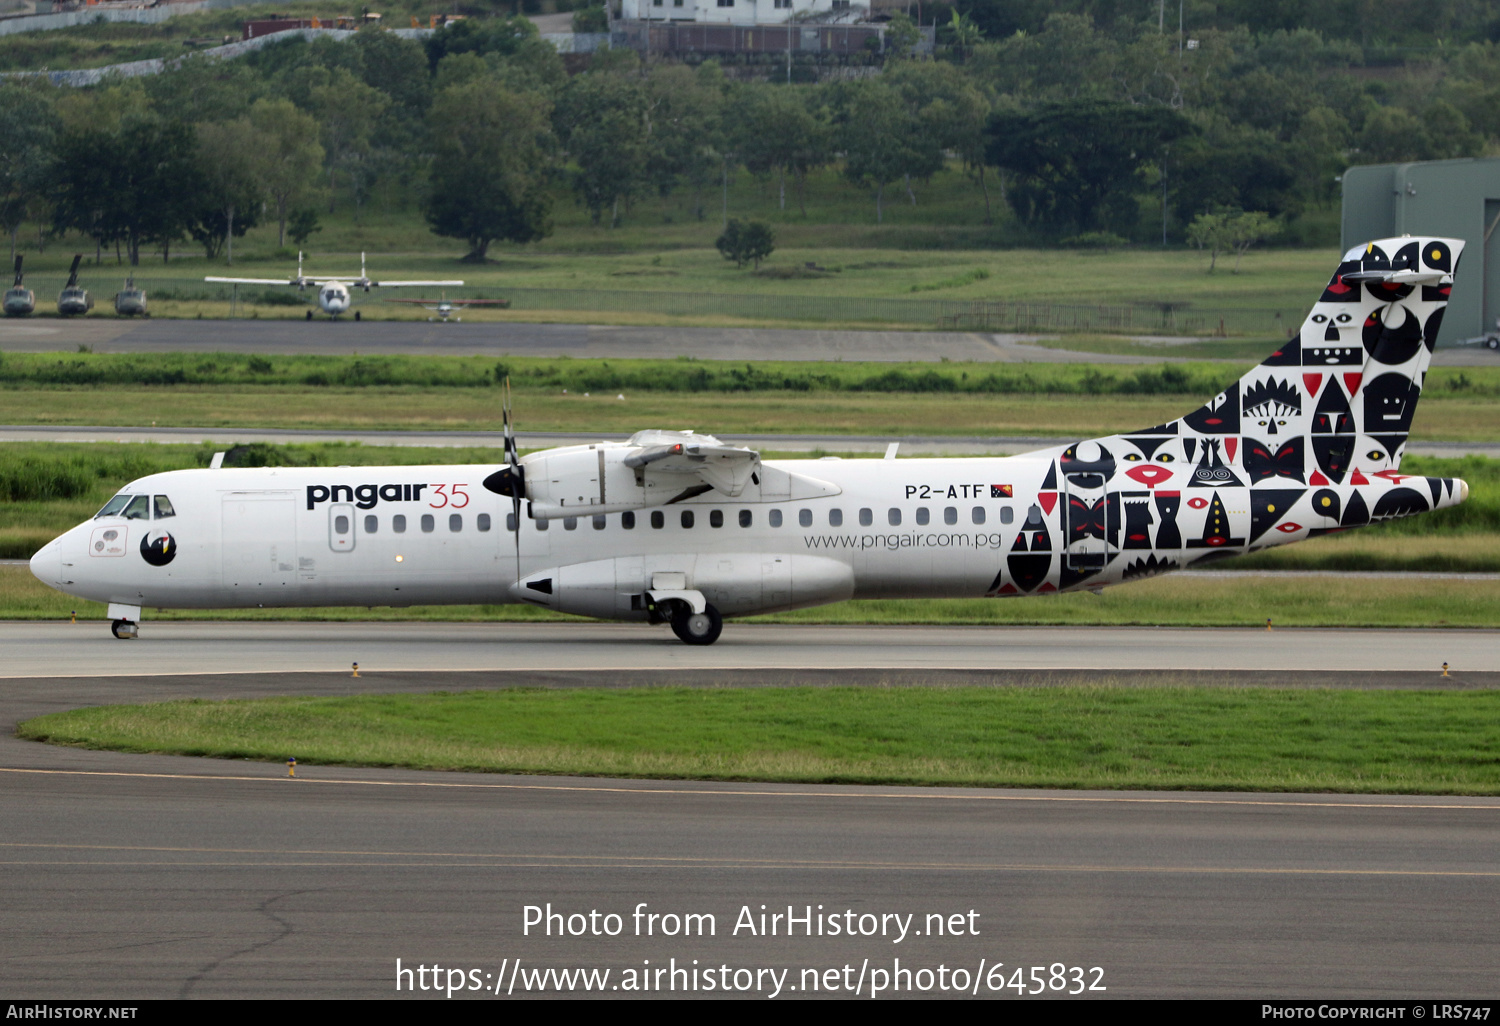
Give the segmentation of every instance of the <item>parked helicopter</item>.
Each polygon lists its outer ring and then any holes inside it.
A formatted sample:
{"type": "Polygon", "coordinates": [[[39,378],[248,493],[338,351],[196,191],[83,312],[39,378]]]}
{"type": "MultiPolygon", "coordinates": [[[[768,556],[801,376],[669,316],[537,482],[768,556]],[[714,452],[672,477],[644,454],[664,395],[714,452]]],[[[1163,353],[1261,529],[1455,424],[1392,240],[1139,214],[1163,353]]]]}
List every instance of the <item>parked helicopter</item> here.
{"type": "Polygon", "coordinates": [[[15,277],[13,287],[6,291],[3,301],[3,311],[6,316],[26,316],[32,314],[35,308],[35,296],[33,291],[23,287],[22,256],[18,254],[15,259],[15,277]]]}
{"type": "Polygon", "coordinates": [[[127,277],[123,289],[115,294],[114,301],[115,310],[117,314],[128,316],[149,316],[147,308],[147,299],[145,291],[135,287],[133,277],[127,277]]]}
{"type": "Polygon", "coordinates": [[[58,313],[64,316],[69,316],[86,314],[94,305],[92,297],[78,283],[78,270],[83,254],[75,254],[66,285],[60,293],[57,302],[58,313]]]}

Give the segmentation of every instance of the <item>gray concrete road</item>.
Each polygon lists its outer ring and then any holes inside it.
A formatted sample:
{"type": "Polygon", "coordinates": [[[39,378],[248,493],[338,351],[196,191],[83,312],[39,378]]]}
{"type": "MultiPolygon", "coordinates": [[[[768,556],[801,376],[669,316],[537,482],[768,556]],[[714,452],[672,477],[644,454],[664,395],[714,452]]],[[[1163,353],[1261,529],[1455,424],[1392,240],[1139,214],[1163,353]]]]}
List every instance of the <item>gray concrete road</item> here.
{"type": "Polygon", "coordinates": [[[1108,627],[914,627],[728,625],[719,643],[702,649],[680,644],[665,627],[587,622],[539,624],[212,622],[153,622],[147,609],[138,642],[114,640],[106,623],[0,623],[0,677],[85,676],[338,671],[357,661],[363,671],[698,671],[896,670],[963,671],[1166,671],[1340,673],[1398,671],[1438,678],[1444,661],[1459,671],[1500,672],[1500,630],[1191,629],[1108,627]]]}
{"type": "Polygon", "coordinates": [[[278,765],[91,752],[20,742],[10,735],[17,720],[81,704],[234,694],[334,694],[463,686],[452,675],[425,673],[361,678],[301,675],[12,679],[0,684],[0,865],[5,880],[0,959],[8,992],[35,998],[394,997],[397,964],[478,972],[457,978],[492,990],[521,963],[517,997],[534,969],[608,968],[607,990],[644,968],[713,970],[765,1000],[783,969],[781,996],[805,996],[812,984],[869,987],[879,970],[966,971],[981,990],[1033,965],[1107,986],[1090,997],[1429,997],[1490,994],[1500,951],[1492,913],[1500,893],[1500,802],[1492,798],[1026,791],[736,784],[471,775],[300,766],[295,781],[278,765]],[[734,932],[743,908],[758,922],[762,904],[768,913],[807,910],[878,931],[854,938],[734,932]],[[526,905],[621,916],[619,937],[523,934],[526,905]],[[634,936],[632,912],[713,915],[713,936],[634,936]],[[888,914],[913,915],[899,944],[888,914]]]}

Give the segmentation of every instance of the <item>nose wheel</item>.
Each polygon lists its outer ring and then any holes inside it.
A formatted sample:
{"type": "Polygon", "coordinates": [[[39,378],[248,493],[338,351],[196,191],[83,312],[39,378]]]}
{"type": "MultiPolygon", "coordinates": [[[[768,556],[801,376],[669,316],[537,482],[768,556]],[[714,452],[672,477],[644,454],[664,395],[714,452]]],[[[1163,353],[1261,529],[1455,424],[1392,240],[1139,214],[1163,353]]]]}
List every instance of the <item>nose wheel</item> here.
{"type": "Polygon", "coordinates": [[[123,640],[132,640],[138,638],[138,623],[120,618],[112,622],[112,632],[115,638],[123,640]]]}
{"type": "Polygon", "coordinates": [[[723,623],[721,615],[713,605],[707,603],[703,613],[693,613],[685,603],[680,603],[671,620],[671,626],[674,633],[680,640],[689,645],[711,645],[717,640],[722,632],[723,623]]]}

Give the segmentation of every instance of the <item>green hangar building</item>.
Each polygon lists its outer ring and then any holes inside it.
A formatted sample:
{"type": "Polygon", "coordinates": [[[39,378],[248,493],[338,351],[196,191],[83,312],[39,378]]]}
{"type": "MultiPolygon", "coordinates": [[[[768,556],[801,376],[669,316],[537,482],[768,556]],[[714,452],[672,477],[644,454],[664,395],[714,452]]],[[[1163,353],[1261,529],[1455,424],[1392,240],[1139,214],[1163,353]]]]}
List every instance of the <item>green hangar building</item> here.
{"type": "Polygon", "coordinates": [[[1343,175],[1341,237],[1345,251],[1368,240],[1403,235],[1432,235],[1463,239],[1467,242],[1438,340],[1443,345],[1486,336],[1500,349],[1500,234],[1495,230],[1500,218],[1500,158],[1471,158],[1350,167],[1343,175]]]}

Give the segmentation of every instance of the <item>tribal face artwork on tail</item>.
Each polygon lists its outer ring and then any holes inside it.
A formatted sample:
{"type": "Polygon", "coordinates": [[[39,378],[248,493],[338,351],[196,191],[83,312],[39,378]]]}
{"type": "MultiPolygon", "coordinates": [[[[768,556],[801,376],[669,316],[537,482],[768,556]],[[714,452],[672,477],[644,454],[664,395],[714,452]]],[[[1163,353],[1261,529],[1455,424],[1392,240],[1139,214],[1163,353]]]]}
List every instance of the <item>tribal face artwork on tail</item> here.
{"type": "Polygon", "coordinates": [[[1045,581],[1033,556],[1021,575],[1001,569],[988,594],[1005,595],[1101,586],[1362,525],[1456,505],[1468,496],[1464,481],[1402,475],[1399,466],[1463,246],[1462,240],[1406,237],[1369,242],[1346,253],[1297,335],[1225,391],[1181,419],[1146,430],[1078,442],[1022,457],[1046,461],[1038,470],[1041,496],[1056,488],[1062,514],[1052,526],[1062,545],[1045,581]]]}

